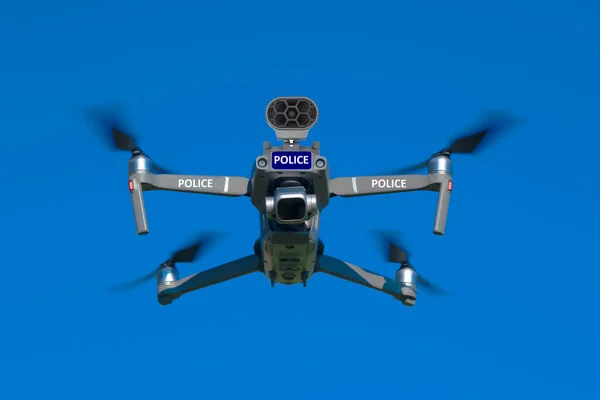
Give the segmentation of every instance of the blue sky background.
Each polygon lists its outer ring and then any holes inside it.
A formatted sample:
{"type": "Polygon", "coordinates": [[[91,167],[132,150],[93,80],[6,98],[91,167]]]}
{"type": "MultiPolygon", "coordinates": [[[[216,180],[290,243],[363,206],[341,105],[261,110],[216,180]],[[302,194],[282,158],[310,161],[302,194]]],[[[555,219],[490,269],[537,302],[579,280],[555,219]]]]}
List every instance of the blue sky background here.
{"type": "Polygon", "coordinates": [[[590,1],[503,1],[337,2],[218,2],[98,1],[19,1],[0,5],[0,149],[3,300],[0,305],[0,391],[2,399],[163,399],[169,396],[208,398],[321,399],[396,398],[412,399],[599,398],[598,291],[598,190],[596,162],[600,81],[598,6],[590,1]],[[369,230],[392,229],[403,233],[414,254],[413,264],[427,277],[456,294],[445,299],[422,294],[412,310],[382,294],[327,276],[315,276],[308,288],[279,286],[272,289],[264,275],[249,276],[188,295],[167,308],[158,305],[153,283],[125,295],[106,294],[104,288],[148,272],[197,232],[217,230],[229,233],[201,262],[180,268],[183,275],[248,254],[258,233],[256,213],[248,200],[159,192],[146,195],[150,235],[137,237],[127,187],[127,154],[109,153],[83,120],[82,109],[118,100],[127,110],[128,123],[156,161],[184,173],[247,175],[265,140],[276,139],[264,119],[264,108],[273,97],[302,94],[315,100],[322,114],[309,139],[320,140],[334,177],[377,173],[415,161],[437,150],[488,110],[501,108],[527,121],[478,157],[454,157],[455,181],[446,236],[432,235],[436,195],[427,193],[333,200],[323,215],[323,237],[329,254],[393,277],[395,267],[383,262],[369,230]]]}

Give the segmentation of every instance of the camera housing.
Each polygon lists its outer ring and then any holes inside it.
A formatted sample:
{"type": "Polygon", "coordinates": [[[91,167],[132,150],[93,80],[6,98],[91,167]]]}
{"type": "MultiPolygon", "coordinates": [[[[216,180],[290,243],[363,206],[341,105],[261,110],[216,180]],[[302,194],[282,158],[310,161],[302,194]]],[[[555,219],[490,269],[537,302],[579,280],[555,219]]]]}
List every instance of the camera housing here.
{"type": "Polygon", "coordinates": [[[278,187],[275,191],[274,196],[266,199],[266,203],[267,213],[275,218],[278,223],[283,224],[295,224],[304,222],[311,218],[317,212],[317,197],[313,194],[307,194],[305,188],[301,186],[295,186],[293,187],[278,187]]]}

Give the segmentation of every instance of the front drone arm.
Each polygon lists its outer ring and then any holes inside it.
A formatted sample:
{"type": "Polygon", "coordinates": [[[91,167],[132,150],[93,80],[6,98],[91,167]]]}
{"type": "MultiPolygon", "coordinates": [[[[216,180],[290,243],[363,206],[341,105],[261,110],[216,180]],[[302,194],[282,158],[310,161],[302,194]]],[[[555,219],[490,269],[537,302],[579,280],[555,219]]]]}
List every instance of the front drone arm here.
{"type": "Polygon", "coordinates": [[[144,235],[148,233],[148,225],[143,196],[143,191],[158,190],[162,190],[205,194],[232,197],[248,196],[250,191],[248,179],[243,177],[205,176],[165,174],[157,175],[145,171],[132,173],[129,178],[129,189],[132,197],[132,201],[136,225],[138,235],[144,235]]]}
{"type": "Polygon", "coordinates": [[[415,191],[432,190],[437,190],[436,187],[443,181],[443,177],[439,175],[392,175],[390,176],[366,176],[346,178],[337,178],[330,180],[329,185],[331,196],[352,197],[415,191]]]}
{"type": "Polygon", "coordinates": [[[316,266],[316,271],[320,272],[355,283],[360,285],[386,293],[403,302],[410,301],[415,294],[413,289],[401,283],[389,278],[361,268],[352,264],[327,255],[321,255],[316,266]]]}
{"type": "MultiPolygon", "coordinates": [[[[165,305],[187,293],[220,283],[256,272],[260,272],[262,269],[261,260],[255,255],[249,255],[221,265],[178,280],[164,282],[158,281],[158,299],[161,304],[165,305]]],[[[167,273],[162,276],[173,276],[167,273]]],[[[161,276],[161,271],[158,271],[159,277],[161,276]]]]}
{"type": "Polygon", "coordinates": [[[370,176],[346,178],[335,178],[329,182],[330,196],[351,197],[394,193],[416,191],[439,191],[433,233],[439,235],[444,235],[447,218],[450,196],[452,189],[452,177],[448,174],[431,174],[429,175],[406,175],[384,176],[370,176]]]}
{"type": "Polygon", "coordinates": [[[233,197],[245,196],[249,194],[249,180],[244,177],[216,176],[183,175],[167,174],[157,175],[145,172],[143,173],[136,173],[129,177],[130,179],[138,181],[142,186],[143,191],[156,190],[162,190],[214,195],[233,197]]]}

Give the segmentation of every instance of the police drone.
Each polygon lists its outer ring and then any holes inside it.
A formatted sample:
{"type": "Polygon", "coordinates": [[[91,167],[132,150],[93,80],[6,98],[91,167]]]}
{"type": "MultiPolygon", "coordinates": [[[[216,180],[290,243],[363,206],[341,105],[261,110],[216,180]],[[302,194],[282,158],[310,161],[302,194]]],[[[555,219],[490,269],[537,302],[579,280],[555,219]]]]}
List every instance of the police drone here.
{"type": "Polygon", "coordinates": [[[259,213],[260,229],[251,253],[243,257],[180,279],[177,265],[194,261],[216,238],[212,235],[205,235],[189,245],[175,252],[155,270],[146,276],[115,288],[121,290],[130,288],[155,277],[157,282],[158,302],[162,305],[168,305],[183,295],[206,287],[254,273],[264,274],[272,287],[278,284],[301,284],[305,287],[314,274],[323,273],[388,294],[406,306],[415,306],[418,287],[440,294],[446,293],[420,276],[411,264],[408,250],[394,235],[381,233],[380,238],[388,261],[398,266],[394,279],[367,270],[327,254],[319,233],[320,215],[334,197],[352,197],[421,191],[437,192],[437,205],[433,226],[434,235],[444,235],[453,183],[451,155],[474,153],[484,141],[507,128],[511,120],[499,115],[489,118],[484,125],[456,139],[447,147],[435,153],[422,162],[384,176],[362,176],[330,178],[328,159],[321,154],[319,141],[304,145],[310,130],[318,120],[319,112],[315,103],[307,97],[280,97],[271,101],[266,108],[267,123],[273,129],[280,144],[263,143],[263,152],[255,158],[250,178],[239,176],[208,176],[175,174],[155,163],[139,146],[133,136],[124,132],[122,124],[115,115],[92,114],[95,125],[100,127],[114,149],[132,153],[128,165],[128,187],[131,197],[137,235],[147,235],[149,230],[143,193],[161,190],[231,197],[248,197],[259,213]]]}

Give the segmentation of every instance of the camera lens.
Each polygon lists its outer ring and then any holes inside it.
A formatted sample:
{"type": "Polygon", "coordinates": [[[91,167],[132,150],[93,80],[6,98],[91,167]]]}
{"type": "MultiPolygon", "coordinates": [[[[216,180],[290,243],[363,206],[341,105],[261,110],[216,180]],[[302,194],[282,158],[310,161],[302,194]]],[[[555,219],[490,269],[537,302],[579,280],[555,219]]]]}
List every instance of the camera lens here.
{"type": "Polygon", "coordinates": [[[278,201],[277,208],[277,214],[280,220],[285,221],[290,221],[303,220],[306,216],[307,209],[305,200],[301,198],[283,198],[278,201]]]}

